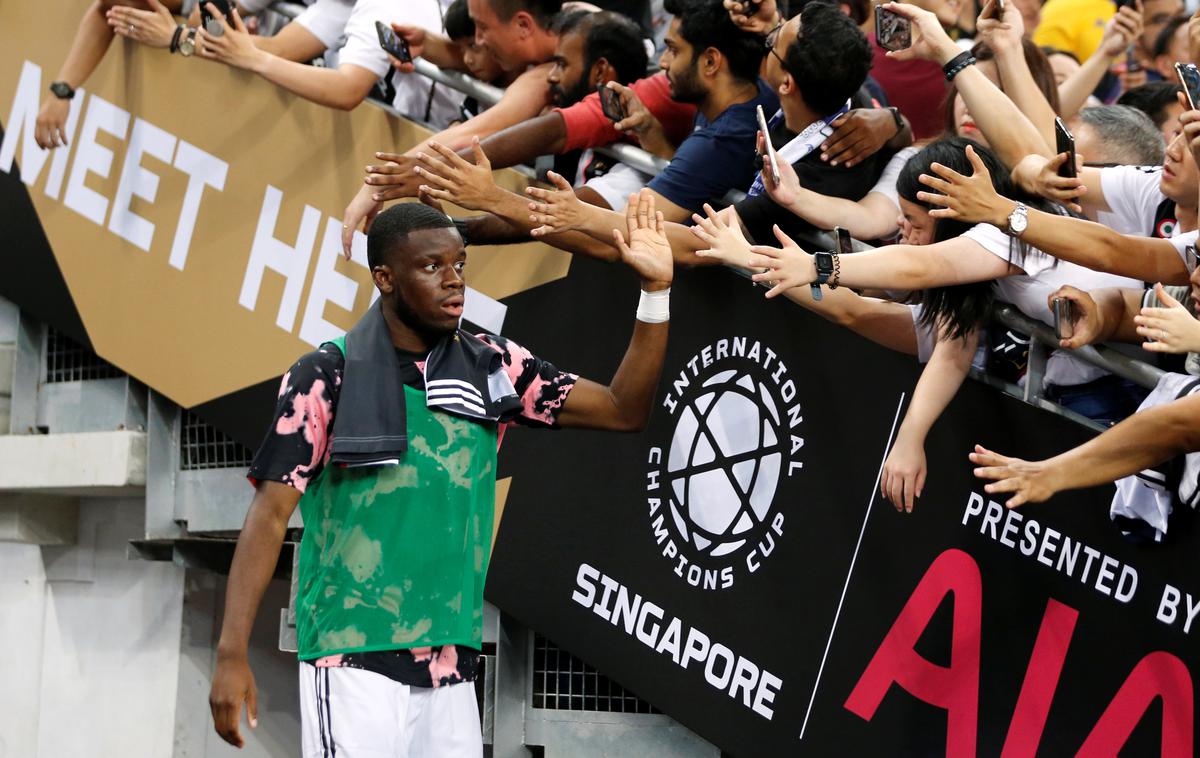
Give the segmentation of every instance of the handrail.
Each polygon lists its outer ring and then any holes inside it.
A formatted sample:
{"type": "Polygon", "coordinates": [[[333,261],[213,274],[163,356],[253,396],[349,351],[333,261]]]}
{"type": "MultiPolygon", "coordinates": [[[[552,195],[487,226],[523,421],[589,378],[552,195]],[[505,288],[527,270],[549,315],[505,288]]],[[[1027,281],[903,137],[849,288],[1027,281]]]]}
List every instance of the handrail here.
{"type": "MultiPolygon", "coordinates": [[[[1028,372],[1022,397],[1027,401],[1074,416],[1060,407],[1046,402],[1042,396],[1045,365],[1049,352],[1059,348],[1058,340],[1048,326],[1027,316],[1010,304],[998,304],[991,312],[992,322],[1031,336],[1028,372]]],[[[1125,355],[1107,346],[1099,345],[1074,349],[1071,354],[1094,366],[1146,388],[1154,388],[1165,372],[1156,367],[1125,355]]],[[[414,61],[415,72],[430,79],[476,99],[482,104],[493,105],[503,96],[503,90],[475,79],[461,72],[441,69],[428,61],[419,58],[414,61]]],[[[595,150],[610,156],[643,173],[657,174],[667,166],[666,161],[632,145],[614,144],[595,150]]],[[[291,2],[277,2],[270,8],[289,18],[294,18],[303,7],[291,2]]],[[[725,199],[734,203],[745,195],[733,189],[725,199]]]]}

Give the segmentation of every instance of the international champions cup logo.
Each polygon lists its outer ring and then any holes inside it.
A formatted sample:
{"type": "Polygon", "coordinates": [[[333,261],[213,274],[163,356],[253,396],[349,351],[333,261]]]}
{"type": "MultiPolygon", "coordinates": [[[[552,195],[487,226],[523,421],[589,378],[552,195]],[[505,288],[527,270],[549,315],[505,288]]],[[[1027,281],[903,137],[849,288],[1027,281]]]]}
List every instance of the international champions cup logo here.
{"type": "Polygon", "coordinates": [[[775,503],[781,481],[803,467],[796,457],[805,442],[798,429],[803,420],[795,384],[777,353],[760,342],[736,337],[717,340],[696,353],[671,381],[662,403],[674,421],[668,447],[652,446],[648,455],[647,500],[654,538],[676,574],[693,586],[712,590],[732,587],[739,572],[755,573],[774,550],[783,533],[785,514],[775,503]]]}

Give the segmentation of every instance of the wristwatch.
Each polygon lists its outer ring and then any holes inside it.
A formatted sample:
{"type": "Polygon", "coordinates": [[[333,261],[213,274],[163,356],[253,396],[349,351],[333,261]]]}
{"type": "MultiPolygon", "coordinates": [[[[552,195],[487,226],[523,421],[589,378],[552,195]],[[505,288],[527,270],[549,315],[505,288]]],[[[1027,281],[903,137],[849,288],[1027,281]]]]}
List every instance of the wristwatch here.
{"type": "Polygon", "coordinates": [[[818,301],[822,299],[822,294],[821,285],[825,284],[835,272],[836,262],[836,254],[828,252],[816,252],[814,255],[814,262],[817,275],[817,279],[810,284],[813,299],[818,301]]]}
{"type": "Polygon", "coordinates": [[[904,124],[901,113],[897,107],[892,106],[888,108],[892,115],[896,126],[896,133],[893,137],[900,134],[904,129],[904,124]]]}
{"type": "Polygon", "coordinates": [[[185,57],[189,57],[193,55],[195,51],[195,42],[198,30],[195,28],[190,28],[183,35],[178,45],[179,53],[185,57]]]}
{"type": "Polygon", "coordinates": [[[1018,202],[1010,215],[1008,216],[1006,232],[1011,236],[1020,237],[1026,229],[1028,224],[1028,209],[1024,204],[1018,202]]]}
{"type": "Polygon", "coordinates": [[[69,100],[73,98],[75,94],[75,90],[65,81],[55,81],[48,88],[54,96],[60,99],[69,100]]]}

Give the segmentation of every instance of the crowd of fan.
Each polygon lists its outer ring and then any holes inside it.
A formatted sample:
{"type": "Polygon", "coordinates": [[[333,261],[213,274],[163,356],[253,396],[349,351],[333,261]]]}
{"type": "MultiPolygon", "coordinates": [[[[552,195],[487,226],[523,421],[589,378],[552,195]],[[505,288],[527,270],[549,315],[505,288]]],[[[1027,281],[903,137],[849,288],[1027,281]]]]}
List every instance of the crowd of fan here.
{"type": "MultiPolygon", "coordinates": [[[[384,144],[345,213],[345,250],[390,200],[412,197],[480,212],[454,220],[468,245],[539,240],[576,254],[614,261],[613,229],[624,228],[625,205],[639,193],[652,195],[678,266],[724,264],[749,270],[770,291],[926,364],[883,474],[883,491],[898,508],[911,510],[925,480],[924,438],[973,365],[1020,382],[1026,349],[1019,337],[989,324],[993,302],[1008,302],[1033,319],[1052,325],[1058,299],[1064,334],[1046,369],[1047,396],[1076,413],[1109,425],[1145,406],[1146,390],[1079,359],[1071,351],[1101,341],[1137,343],[1173,377],[1200,372],[1200,323],[1192,316],[1200,291],[1194,251],[1200,195],[1200,112],[1191,110],[1175,64],[1200,60],[1200,14],[1188,18],[1182,0],[1006,0],[930,0],[882,6],[911,23],[911,45],[888,53],[876,43],[876,8],[864,0],[595,0],[317,0],[271,36],[252,21],[267,3],[242,0],[227,19],[215,5],[207,22],[190,1],[94,2],[58,79],[77,88],[97,64],[114,35],[245,69],[316,103],[349,110],[373,94],[440,132],[401,154],[384,144]],[[415,73],[413,64],[383,50],[375,22],[388,25],[412,56],[505,89],[491,107],[415,73]],[[518,195],[497,187],[491,171],[554,155],[549,187],[518,195]],[[794,241],[839,226],[875,248],[851,255],[813,256],[794,241]],[[667,162],[654,176],[592,151],[614,143],[632,143],[667,162]],[[1077,166],[1057,146],[1056,117],[1074,134],[1077,166]],[[766,160],[768,139],[778,154],[778,176],[766,160]],[[604,107],[599,90],[609,90],[621,112],[604,107]],[[758,108],[766,115],[768,135],[759,131],[758,108]]],[[[48,148],[60,143],[67,100],[49,94],[38,121],[38,140],[48,148]]],[[[1154,392],[1150,405],[1182,398],[1197,387],[1187,382],[1154,392]]],[[[1001,458],[982,451],[977,460],[993,464],[1001,458]]]]}

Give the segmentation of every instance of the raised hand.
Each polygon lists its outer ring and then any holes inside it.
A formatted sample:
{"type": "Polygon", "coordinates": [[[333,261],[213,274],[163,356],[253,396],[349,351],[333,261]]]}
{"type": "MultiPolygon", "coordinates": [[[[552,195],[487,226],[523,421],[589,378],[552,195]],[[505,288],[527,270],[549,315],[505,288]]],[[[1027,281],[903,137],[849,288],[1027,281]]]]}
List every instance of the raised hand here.
{"type": "Polygon", "coordinates": [[[1143,28],[1143,18],[1140,2],[1137,8],[1130,6],[1122,6],[1114,16],[1107,22],[1100,46],[1101,51],[1110,59],[1114,59],[1121,55],[1132,44],[1141,36],[1143,28]]]}
{"type": "Polygon", "coordinates": [[[998,19],[986,18],[996,0],[990,0],[983,9],[976,23],[976,40],[985,42],[999,54],[1003,51],[1021,51],[1024,34],[1024,21],[1018,8],[1013,2],[1006,3],[1002,17],[998,19]]]}
{"type": "MultiPolygon", "coordinates": [[[[391,27],[395,34],[407,43],[409,52],[414,60],[423,56],[426,34],[424,28],[393,23],[391,27]]],[[[415,71],[414,62],[403,62],[388,54],[389,61],[394,68],[402,73],[411,73],[415,71]]]]}
{"type": "Polygon", "coordinates": [[[768,269],[763,272],[752,276],[752,281],[769,283],[774,286],[766,293],[766,298],[773,298],[794,287],[810,284],[818,279],[813,257],[805,251],[781,230],[779,226],[775,224],[773,231],[783,247],[779,248],[757,245],[751,247],[751,252],[758,254],[749,261],[750,268],[768,269]]]}
{"type": "Polygon", "coordinates": [[[1064,285],[1047,297],[1047,306],[1053,312],[1053,301],[1059,298],[1071,301],[1072,325],[1072,336],[1059,342],[1062,348],[1076,349],[1096,341],[1103,327],[1100,310],[1092,296],[1088,293],[1070,285],[1064,285]]]}
{"type": "Polygon", "coordinates": [[[197,54],[207,59],[219,61],[244,70],[257,71],[266,60],[270,58],[270,54],[260,49],[255,45],[236,8],[233,12],[233,26],[229,25],[224,16],[211,2],[206,4],[215,22],[220,25],[223,33],[215,36],[202,27],[198,33],[197,54]]]}
{"type": "Polygon", "coordinates": [[[618,229],[613,230],[614,241],[621,255],[622,261],[631,267],[641,277],[643,290],[662,289],[670,285],[673,277],[673,255],[666,233],[664,220],[661,212],[655,210],[654,194],[649,189],[642,189],[639,194],[629,196],[626,208],[626,229],[628,237],[618,229]]]}
{"type": "Polygon", "coordinates": [[[910,4],[891,2],[882,6],[911,21],[911,34],[912,42],[909,48],[897,51],[887,51],[886,56],[900,60],[928,60],[943,65],[963,51],[945,31],[941,22],[934,13],[910,4]]]}
{"type": "Polygon", "coordinates": [[[122,5],[115,5],[106,10],[106,21],[116,34],[152,47],[161,48],[169,47],[178,24],[168,9],[158,0],[147,0],[151,10],[147,11],[122,5]]]}
{"type": "Polygon", "coordinates": [[[748,2],[737,0],[723,0],[723,7],[729,12],[731,19],[735,25],[744,31],[764,35],[768,33],[780,20],[776,0],[762,0],[757,3],[757,7],[753,15],[747,15],[747,11],[754,7],[748,2]]]}
{"type": "MultiPolygon", "coordinates": [[[[798,176],[790,163],[781,158],[777,161],[780,173],[780,181],[776,183],[772,172],[765,161],[761,175],[766,192],[776,203],[783,207],[789,207],[799,200],[802,189],[798,176]]],[[[757,146],[759,154],[765,156],[767,152],[765,140],[766,138],[760,130],[757,139],[757,146]]]]}
{"type": "Polygon", "coordinates": [[[527,187],[525,193],[539,202],[529,202],[530,220],[539,226],[531,230],[530,234],[535,237],[575,230],[581,230],[584,226],[590,210],[595,210],[595,206],[589,206],[577,197],[570,183],[565,178],[553,171],[549,171],[546,176],[556,188],[552,190],[536,187],[527,187]]]}
{"type": "Polygon", "coordinates": [[[967,177],[942,164],[934,163],[929,168],[937,177],[921,174],[918,181],[937,192],[918,191],[917,198],[925,202],[943,207],[932,210],[929,215],[936,218],[949,218],[971,223],[989,223],[1004,228],[1014,204],[1001,196],[995,191],[989,171],[971,146],[967,146],[966,155],[973,168],[972,176],[967,177]]]}
{"type": "Polygon", "coordinates": [[[979,467],[974,470],[974,475],[979,479],[993,480],[983,488],[989,493],[1014,493],[1005,504],[1007,508],[1015,508],[1027,503],[1043,502],[1057,492],[1058,488],[1053,482],[1052,469],[1043,461],[1032,462],[1000,455],[976,444],[975,451],[969,454],[969,459],[979,467]]]}
{"type": "Polygon", "coordinates": [[[414,156],[383,152],[377,152],[374,157],[385,162],[366,166],[365,171],[364,184],[369,185],[373,199],[380,202],[417,196],[421,178],[414,170],[420,161],[414,156]]]}
{"type": "MultiPolygon", "coordinates": [[[[1079,177],[1060,177],[1057,170],[1069,159],[1069,153],[1061,153],[1051,159],[1047,159],[1039,155],[1030,155],[1021,160],[1013,170],[1013,179],[1016,184],[1028,193],[1061,203],[1077,212],[1082,212],[1081,206],[1074,201],[1085,194],[1087,187],[1079,177]]],[[[1082,158],[1080,154],[1078,163],[1082,166],[1082,158]]]]}
{"type": "Polygon", "coordinates": [[[470,163],[449,148],[437,142],[429,142],[429,147],[438,157],[418,153],[417,158],[420,164],[412,169],[425,181],[418,189],[432,198],[449,202],[470,210],[488,210],[496,203],[502,191],[495,184],[490,163],[480,144],[479,137],[473,137],[472,146],[475,163],[470,163]]]}
{"type": "Polygon", "coordinates": [[[1174,353],[1200,352],[1200,322],[1179,302],[1170,296],[1159,282],[1155,287],[1155,293],[1164,307],[1144,307],[1134,319],[1137,333],[1148,340],[1142,346],[1145,350],[1153,352],[1174,353]]]}
{"type": "Polygon", "coordinates": [[[707,249],[696,251],[697,256],[715,259],[729,265],[747,269],[752,258],[751,247],[742,232],[736,214],[731,207],[718,212],[713,209],[711,205],[705,203],[703,207],[707,216],[693,214],[692,218],[696,225],[689,229],[696,237],[709,246],[707,249]]]}

